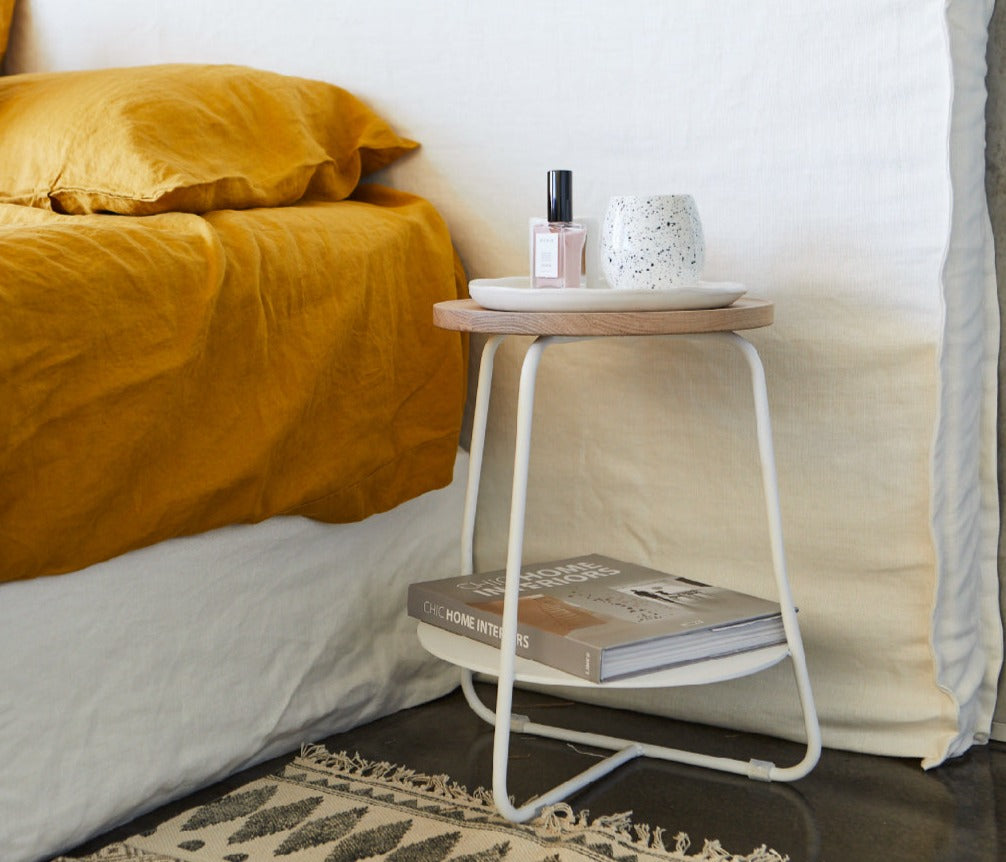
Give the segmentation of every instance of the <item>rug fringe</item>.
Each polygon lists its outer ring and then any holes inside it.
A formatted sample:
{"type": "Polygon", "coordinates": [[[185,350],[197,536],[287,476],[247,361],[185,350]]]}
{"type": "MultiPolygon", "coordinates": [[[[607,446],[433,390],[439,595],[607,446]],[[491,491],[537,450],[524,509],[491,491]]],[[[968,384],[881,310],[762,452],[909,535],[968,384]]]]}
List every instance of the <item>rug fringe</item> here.
{"type": "Polygon", "coordinates": [[[680,831],[673,837],[674,847],[668,847],[664,839],[665,831],[662,827],[651,827],[647,824],[634,824],[631,820],[632,811],[598,817],[591,820],[586,809],[577,813],[566,803],[559,803],[544,808],[532,824],[563,837],[568,837],[582,831],[589,831],[606,833],[640,850],[649,850],[668,854],[671,860],[680,860],[684,862],[788,862],[789,858],[763,845],[747,855],[732,854],[724,849],[719,841],[706,841],[698,855],[687,855],[692,842],[686,833],[680,831]]]}
{"type": "MultiPolygon", "coordinates": [[[[588,810],[575,811],[568,803],[557,803],[546,807],[528,824],[565,838],[586,831],[603,832],[639,850],[648,850],[668,854],[668,862],[789,862],[789,857],[763,845],[746,855],[735,855],[725,850],[718,840],[706,840],[698,854],[687,855],[692,842],[686,833],[680,831],[672,837],[673,848],[666,845],[663,828],[632,823],[630,811],[590,818],[588,810]]],[[[406,790],[418,790],[448,800],[484,808],[497,813],[492,793],[481,787],[472,792],[445,774],[430,775],[385,761],[370,761],[358,753],[331,752],[320,744],[303,744],[300,754],[301,758],[349,776],[374,778],[406,790]]]]}
{"type": "Polygon", "coordinates": [[[474,802],[483,807],[495,809],[495,805],[491,794],[480,788],[472,793],[445,774],[427,774],[385,761],[370,761],[355,753],[351,755],[344,751],[333,753],[320,744],[304,744],[300,757],[327,768],[334,768],[346,775],[375,778],[406,790],[419,790],[452,801],[470,803],[474,802]]]}

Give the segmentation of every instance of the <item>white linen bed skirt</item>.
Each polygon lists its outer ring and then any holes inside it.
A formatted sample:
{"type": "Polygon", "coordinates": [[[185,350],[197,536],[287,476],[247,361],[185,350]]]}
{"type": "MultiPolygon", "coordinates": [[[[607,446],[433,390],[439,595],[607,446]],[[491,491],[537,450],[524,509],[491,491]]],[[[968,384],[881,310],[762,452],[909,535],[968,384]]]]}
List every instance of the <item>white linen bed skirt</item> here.
{"type": "Polygon", "coordinates": [[[425,653],[405,612],[407,583],[457,572],[467,455],[459,450],[453,483],[357,524],[331,525],[290,516],[168,541],[71,574],[10,583],[0,587],[0,724],[0,858],[8,862],[47,858],[123,821],[250,765],[325,736],[445,694],[458,684],[457,670],[425,653]]]}

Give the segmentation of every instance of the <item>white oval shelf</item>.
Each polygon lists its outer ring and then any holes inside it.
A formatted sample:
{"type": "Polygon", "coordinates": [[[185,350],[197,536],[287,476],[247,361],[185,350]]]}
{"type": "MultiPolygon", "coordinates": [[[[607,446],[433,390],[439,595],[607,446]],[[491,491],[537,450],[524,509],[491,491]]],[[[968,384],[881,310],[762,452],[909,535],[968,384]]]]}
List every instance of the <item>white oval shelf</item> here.
{"type": "MultiPolygon", "coordinates": [[[[670,687],[713,683],[749,675],[773,666],[790,654],[786,643],[723,657],[600,683],[604,688],[641,688],[670,687]]],[[[499,671],[499,650],[470,638],[421,622],[417,625],[419,640],[426,650],[442,659],[475,672],[497,676],[499,671]]],[[[592,687],[598,684],[545,665],[518,656],[515,660],[515,676],[518,681],[535,684],[586,687],[592,687]]]]}

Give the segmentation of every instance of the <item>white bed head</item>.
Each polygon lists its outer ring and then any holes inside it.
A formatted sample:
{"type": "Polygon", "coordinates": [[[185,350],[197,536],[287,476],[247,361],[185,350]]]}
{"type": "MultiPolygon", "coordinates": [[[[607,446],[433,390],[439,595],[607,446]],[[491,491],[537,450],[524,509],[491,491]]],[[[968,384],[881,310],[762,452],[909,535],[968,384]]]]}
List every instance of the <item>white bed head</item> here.
{"type": "MultiPolygon", "coordinates": [[[[611,194],[687,191],[697,200],[707,242],[706,279],[744,282],[754,294],[776,300],[776,322],[769,333],[756,333],[769,376],[789,556],[827,744],[922,757],[932,764],[988,733],[1002,644],[996,605],[996,364],[998,313],[984,182],[985,44],[993,0],[582,0],[578,3],[372,0],[366,4],[301,0],[19,0],[6,70],[20,72],[183,61],[240,63],[334,82],[356,92],[423,148],[390,167],[386,180],[432,199],[446,218],[471,277],[526,273],[526,219],[544,212],[546,170],[571,168],[577,217],[598,221],[611,194]]],[[[568,522],[548,495],[577,470],[577,445],[625,455],[624,426],[598,421],[589,440],[543,441],[528,510],[553,516],[548,537],[529,536],[524,550],[531,559],[582,553],[606,533],[605,552],[662,565],[672,549],[683,574],[726,541],[719,529],[723,493],[747,469],[730,415],[715,412],[741,385],[726,378],[687,390],[659,388],[674,374],[708,369],[702,357],[669,355],[649,345],[632,347],[657,397],[609,376],[623,405],[635,404],[637,429],[666,420],[663,398],[675,398],[675,417],[686,427],[719,428],[664,456],[662,476],[683,475],[694,462],[714,463],[703,487],[649,509],[627,494],[617,499],[635,529],[612,533],[606,508],[585,505],[568,522]]],[[[785,676],[675,702],[682,715],[788,733],[790,680],[785,676]]],[[[741,553],[718,561],[725,585],[748,589],[745,568],[764,541],[760,522],[746,510],[726,526],[741,553]]],[[[560,409],[584,381],[576,344],[539,389],[548,408],[560,409]]],[[[495,569],[506,519],[506,503],[481,513],[480,541],[495,569]]],[[[629,481],[646,484],[655,478],[643,452],[619,462],[619,481],[591,498],[603,501],[629,481]]],[[[605,383],[616,347],[594,359],[591,382],[605,383]]],[[[504,458],[489,467],[483,490],[505,485],[504,458]]],[[[504,383],[500,409],[513,412],[504,383]]],[[[579,409],[597,413],[590,394],[579,409]]]]}
{"type": "MultiPolygon", "coordinates": [[[[756,2],[695,0],[556,3],[374,0],[368,3],[254,0],[21,0],[7,68],[13,72],[183,61],[241,63],[339,83],[363,96],[424,149],[391,170],[393,181],[431,198],[446,216],[471,276],[515,275],[526,270],[526,219],[544,212],[545,172],[557,166],[574,170],[574,207],[579,218],[599,219],[611,194],[689,191],[699,204],[708,243],[707,278],[744,281],[763,291],[829,294],[840,279],[845,291],[876,291],[867,281],[881,267],[888,270],[887,292],[900,282],[917,303],[933,308],[938,294],[915,291],[927,261],[905,259],[885,242],[885,225],[918,170],[943,154],[946,136],[927,134],[926,126],[947,124],[948,117],[918,117],[918,128],[906,128],[884,97],[906,86],[903,69],[892,69],[888,28],[863,23],[876,17],[876,0],[756,2]],[[904,170],[870,177],[862,166],[896,153],[904,170]],[[868,71],[870,88],[854,85],[868,71]],[[867,250],[869,270],[856,264],[867,250]]],[[[915,32],[903,36],[912,89],[950,92],[946,45],[932,39],[926,17],[942,15],[942,1],[914,5],[915,32]]],[[[905,228],[949,219],[949,185],[902,209],[898,218],[905,228]]]]}

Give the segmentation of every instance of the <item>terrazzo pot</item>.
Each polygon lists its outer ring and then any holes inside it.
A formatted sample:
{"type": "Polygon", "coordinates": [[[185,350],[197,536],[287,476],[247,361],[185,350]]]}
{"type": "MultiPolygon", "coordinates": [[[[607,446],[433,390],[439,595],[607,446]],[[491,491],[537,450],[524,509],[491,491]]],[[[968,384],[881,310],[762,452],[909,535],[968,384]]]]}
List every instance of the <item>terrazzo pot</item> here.
{"type": "Polygon", "coordinates": [[[601,233],[601,266],[609,286],[616,289],[641,289],[660,290],[692,285],[699,281],[704,265],[705,248],[702,228],[695,202],[690,194],[642,196],[616,196],[611,198],[607,207],[601,233]]]}

